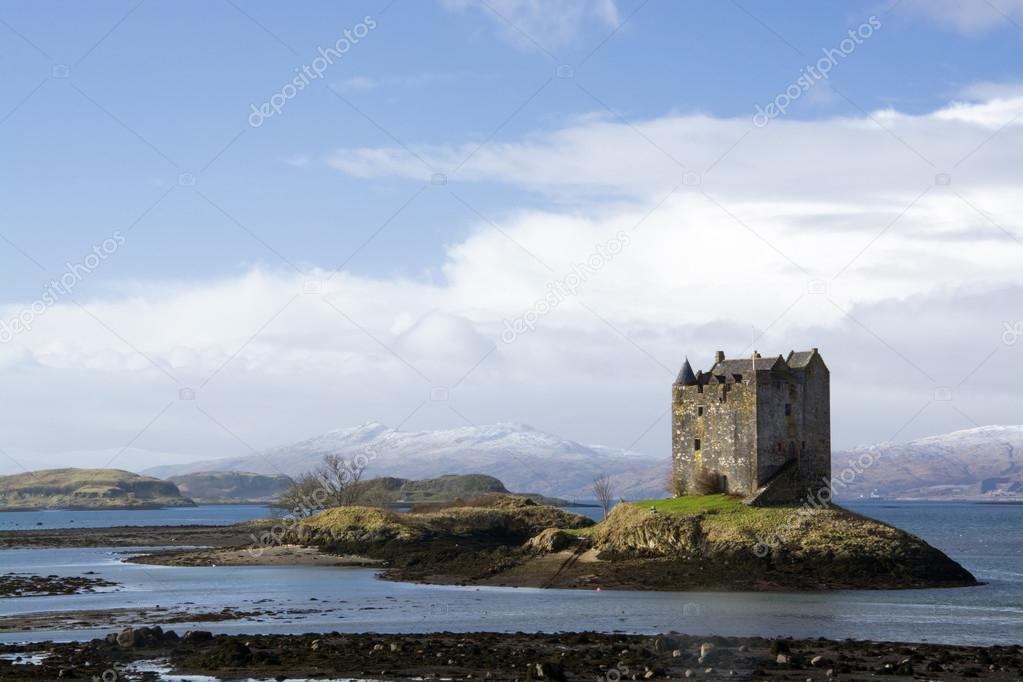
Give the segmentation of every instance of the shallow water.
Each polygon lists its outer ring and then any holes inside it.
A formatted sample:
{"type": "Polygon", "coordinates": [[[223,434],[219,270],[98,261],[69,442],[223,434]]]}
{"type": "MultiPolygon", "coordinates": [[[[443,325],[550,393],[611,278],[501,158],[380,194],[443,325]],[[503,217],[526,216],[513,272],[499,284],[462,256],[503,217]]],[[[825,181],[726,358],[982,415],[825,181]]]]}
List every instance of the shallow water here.
{"type": "MultiPolygon", "coordinates": [[[[921,503],[915,504],[868,503],[847,506],[917,534],[950,554],[989,584],[972,588],[895,591],[851,591],[824,593],[671,593],[483,588],[404,584],[377,580],[373,569],[317,567],[165,567],[121,563],[122,549],[41,549],[0,551],[0,570],[78,575],[91,569],[100,577],[124,584],[123,591],[76,595],[0,599],[0,615],[39,611],[170,606],[196,611],[270,609],[272,613],[243,620],[196,625],[213,632],[254,633],[322,632],[537,631],[593,630],[652,634],[673,630],[693,634],[819,637],[941,642],[959,644],[1017,644],[1023,641],[1023,506],[921,503]]],[[[70,640],[102,635],[109,629],[0,634],[0,641],[70,640]]],[[[183,632],[189,624],[175,624],[172,628],[183,632]]]]}
{"type": "Polygon", "coordinates": [[[269,505],[200,505],[195,507],[129,510],[51,510],[8,512],[0,512],[0,531],[67,528],[96,528],[127,525],[132,526],[215,525],[227,525],[269,516],[271,512],[269,505]]]}

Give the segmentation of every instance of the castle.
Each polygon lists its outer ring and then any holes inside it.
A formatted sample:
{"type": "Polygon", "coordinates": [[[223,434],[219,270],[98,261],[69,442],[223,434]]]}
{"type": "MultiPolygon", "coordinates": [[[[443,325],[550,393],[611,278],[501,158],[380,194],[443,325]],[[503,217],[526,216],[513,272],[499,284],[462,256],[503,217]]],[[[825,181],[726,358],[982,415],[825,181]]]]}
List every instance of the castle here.
{"type": "Polygon", "coordinates": [[[717,351],[711,371],[694,373],[687,358],[672,388],[672,470],[674,495],[699,494],[715,491],[744,496],[747,504],[760,505],[800,503],[812,492],[829,485],[831,472],[829,371],[816,347],[808,351],[792,352],[786,357],[765,358],[755,352],[748,358],[726,360],[723,352],[717,351]]]}

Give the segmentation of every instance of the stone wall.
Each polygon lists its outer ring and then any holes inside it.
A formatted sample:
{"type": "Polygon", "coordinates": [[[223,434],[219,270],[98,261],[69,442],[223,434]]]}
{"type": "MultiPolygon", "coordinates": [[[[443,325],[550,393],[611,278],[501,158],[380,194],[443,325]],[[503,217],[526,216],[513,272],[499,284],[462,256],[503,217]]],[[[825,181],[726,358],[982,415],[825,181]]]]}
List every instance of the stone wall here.
{"type": "Polygon", "coordinates": [[[819,355],[815,354],[808,365],[800,372],[804,375],[805,392],[808,398],[804,403],[803,416],[807,445],[806,451],[800,461],[802,477],[812,491],[816,491],[827,484],[825,480],[830,481],[831,473],[830,402],[830,381],[829,370],[819,355]]]}
{"type": "Polygon", "coordinates": [[[739,382],[701,386],[673,386],[673,460],[676,494],[693,494],[693,474],[702,468],[715,472],[721,477],[724,489],[731,494],[748,495],[756,489],[755,453],[756,449],[756,392],[753,387],[739,382]],[[700,442],[700,450],[695,449],[697,438],[700,442]]]}

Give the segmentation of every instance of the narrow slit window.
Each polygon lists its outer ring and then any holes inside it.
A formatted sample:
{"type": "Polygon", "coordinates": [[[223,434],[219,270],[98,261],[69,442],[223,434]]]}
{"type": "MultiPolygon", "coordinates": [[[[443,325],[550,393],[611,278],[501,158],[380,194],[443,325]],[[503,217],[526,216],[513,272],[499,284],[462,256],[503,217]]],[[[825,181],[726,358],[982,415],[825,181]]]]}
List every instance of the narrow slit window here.
{"type": "Polygon", "coordinates": [[[701,439],[697,438],[694,442],[694,448],[697,452],[701,450],[701,439]]]}
{"type": "Polygon", "coordinates": [[[791,404],[787,403],[784,407],[784,412],[785,416],[791,416],[792,411],[791,408],[791,404]]]}
{"type": "Polygon", "coordinates": [[[703,406],[698,406],[697,411],[697,416],[702,417],[704,413],[704,409],[703,406]]]}

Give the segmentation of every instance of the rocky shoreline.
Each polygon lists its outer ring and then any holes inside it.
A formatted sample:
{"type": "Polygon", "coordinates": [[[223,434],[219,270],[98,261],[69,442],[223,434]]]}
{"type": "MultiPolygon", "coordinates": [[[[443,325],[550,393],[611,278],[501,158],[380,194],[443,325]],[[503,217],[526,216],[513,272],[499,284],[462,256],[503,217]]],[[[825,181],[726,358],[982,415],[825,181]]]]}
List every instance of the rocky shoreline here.
{"type": "Polygon", "coordinates": [[[139,663],[161,662],[173,675],[212,675],[220,679],[255,678],[280,680],[320,678],[391,680],[426,679],[550,680],[557,681],[697,679],[866,680],[881,676],[893,680],[1018,680],[1023,674],[1023,647],[980,647],[846,641],[708,637],[693,637],[673,632],[655,637],[584,632],[549,634],[453,633],[401,634],[213,635],[202,630],[179,634],[156,627],[140,627],[86,642],[0,646],[0,680],[92,679],[110,669],[119,680],[157,679],[135,670],[139,663]]]}
{"type": "Polygon", "coordinates": [[[0,531],[0,549],[57,548],[114,547],[220,547],[240,546],[252,543],[252,536],[271,522],[255,522],[221,526],[199,525],[169,526],[127,526],[96,528],[71,528],[16,530],[0,531]]]}
{"type": "Polygon", "coordinates": [[[498,495],[484,506],[469,506],[428,513],[400,513],[366,507],[337,508],[283,527],[267,520],[224,526],[120,527],[89,529],[49,529],[0,532],[0,548],[77,547],[148,547],[154,549],[127,560],[138,563],[184,566],[267,565],[356,566],[381,568],[383,579],[423,583],[580,589],[748,591],[819,591],[843,589],[903,589],[970,586],[979,584],[966,569],[924,541],[895,528],[835,507],[807,513],[788,509],[749,510],[726,499],[707,501],[713,507],[696,513],[659,513],[633,505],[619,505],[603,523],[519,498],[498,495]],[[759,539],[793,521],[784,538],[760,552],[759,539]]]}
{"type": "Polygon", "coordinates": [[[20,573],[8,573],[0,576],[0,598],[9,598],[56,595],[68,595],[92,592],[102,588],[117,588],[117,583],[100,578],[95,578],[88,574],[80,576],[66,576],[50,575],[44,576],[20,573]]]}

